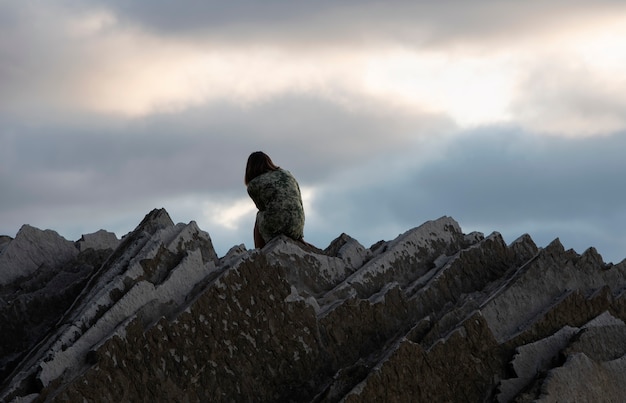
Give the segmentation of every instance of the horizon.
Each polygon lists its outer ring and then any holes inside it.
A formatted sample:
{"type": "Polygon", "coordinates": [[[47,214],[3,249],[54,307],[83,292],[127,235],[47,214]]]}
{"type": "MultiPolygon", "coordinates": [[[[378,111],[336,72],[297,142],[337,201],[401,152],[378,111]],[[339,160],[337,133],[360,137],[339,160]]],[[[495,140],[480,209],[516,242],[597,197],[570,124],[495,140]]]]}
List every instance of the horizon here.
{"type": "MultiPolygon", "coordinates": [[[[154,210],[164,209],[169,216],[169,213],[166,208],[154,208],[145,214],[143,218],[138,219],[136,226],[130,231],[120,234],[110,231],[105,228],[101,228],[95,231],[87,233],[83,233],[75,239],[67,238],[52,228],[41,228],[33,227],[43,231],[51,230],[66,240],[72,242],[78,242],[85,235],[93,234],[100,231],[105,231],[109,233],[113,233],[120,241],[125,237],[135,231],[139,226],[141,222],[148,214],[154,210]]],[[[187,225],[194,221],[197,224],[199,229],[207,233],[211,239],[213,247],[219,258],[224,257],[231,248],[241,245],[242,244],[234,244],[229,246],[225,249],[216,247],[215,240],[211,234],[199,225],[195,219],[188,222],[179,222],[170,216],[174,225],[182,224],[187,225]]],[[[416,229],[426,223],[436,221],[447,216],[442,216],[425,222],[406,229],[398,234],[394,237],[389,239],[380,239],[369,244],[364,244],[359,240],[346,233],[346,235],[350,236],[367,249],[369,249],[379,241],[390,242],[406,233],[416,229]]],[[[536,245],[540,249],[544,249],[550,244],[556,241],[562,244],[565,250],[574,250],[566,245],[563,245],[558,236],[546,245],[536,245]]],[[[338,234],[335,238],[331,239],[329,243],[325,245],[313,245],[322,250],[329,246],[334,240],[339,238],[344,232],[338,234]]],[[[531,234],[524,233],[512,240],[508,241],[504,239],[505,243],[509,246],[523,236],[531,234]]],[[[502,236],[497,229],[489,233],[481,233],[485,238],[494,233],[498,233],[502,236]]],[[[590,246],[582,252],[574,251],[581,255],[591,248],[597,249],[594,246],[590,246]]],[[[255,249],[253,245],[245,245],[248,250],[255,249]]],[[[8,236],[14,240],[15,236],[0,234],[0,236],[8,236]]],[[[471,233],[467,232],[461,227],[465,236],[471,233]]],[[[613,264],[621,263],[621,261],[612,262],[613,264]]],[[[31,224],[22,224],[26,226],[31,224]]],[[[603,259],[607,263],[612,263],[607,261],[603,259]]],[[[450,217],[455,221],[454,217],[450,217]]]]}

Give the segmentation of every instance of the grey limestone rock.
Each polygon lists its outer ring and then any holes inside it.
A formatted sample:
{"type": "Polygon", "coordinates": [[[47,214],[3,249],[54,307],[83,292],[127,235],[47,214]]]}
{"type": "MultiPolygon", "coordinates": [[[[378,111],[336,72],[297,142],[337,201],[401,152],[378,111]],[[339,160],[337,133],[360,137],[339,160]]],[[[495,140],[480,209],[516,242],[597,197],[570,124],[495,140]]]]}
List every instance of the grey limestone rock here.
{"type": "MultiPolygon", "coordinates": [[[[0,401],[203,401],[308,402],[487,401],[509,402],[575,400],[618,401],[624,381],[626,341],[626,263],[606,264],[592,247],[580,256],[556,241],[540,249],[527,234],[507,245],[500,234],[465,233],[450,216],[429,221],[396,237],[367,248],[343,233],[324,250],[284,237],[277,237],[260,250],[237,245],[221,258],[215,254],[210,236],[193,222],[175,224],[164,209],[151,211],[133,232],[118,240],[105,231],[83,237],[77,244],[29,236],[29,250],[67,249],[70,256],[58,260],[40,252],[41,262],[16,276],[6,276],[0,294],[1,329],[21,317],[23,331],[36,328],[29,318],[38,309],[25,301],[45,303],[61,297],[64,308],[48,311],[47,325],[38,330],[36,339],[2,351],[3,368],[0,401]],[[41,265],[56,267],[52,275],[37,274],[41,265]],[[7,314],[19,304],[21,316],[7,314]]],[[[14,251],[1,261],[7,268],[26,258],[14,251]]]]}
{"type": "Polygon", "coordinates": [[[1,235],[3,236],[0,236],[0,255],[8,245],[8,244],[14,239],[10,237],[5,235],[1,235]]]}
{"type": "Polygon", "coordinates": [[[77,247],[80,251],[84,251],[89,248],[97,250],[114,249],[118,246],[120,241],[114,233],[103,230],[100,230],[91,234],[84,234],[76,243],[77,247]]]}
{"type": "Polygon", "coordinates": [[[69,261],[77,256],[79,252],[72,242],[67,240],[54,231],[48,230],[43,231],[29,225],[23,225],[14,239],[7,244],[0,255],[0,286],[8,284],[19,278],[28,276],[43,266],[50,269],[54,269],[60,265],[69,261]]]}

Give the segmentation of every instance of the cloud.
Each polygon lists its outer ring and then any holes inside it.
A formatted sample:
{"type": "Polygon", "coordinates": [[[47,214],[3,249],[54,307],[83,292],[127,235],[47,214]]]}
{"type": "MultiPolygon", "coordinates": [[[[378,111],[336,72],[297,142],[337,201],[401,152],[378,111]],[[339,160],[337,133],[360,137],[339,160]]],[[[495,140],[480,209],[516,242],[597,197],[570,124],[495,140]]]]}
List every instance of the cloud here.
{"type": "Polygon", "coordinates": [[[59,230],[70,238],[102,228],[123,232],[131,229],[153,207],[166,207],[176,221],[197,220],[224,250],[243,239],[251,245],[250,226],[255,212],[248,209],[242,175],[248,153],[262,149],[297,176],[308,197],[306,237],[323,247],[342,231],[366,243],[389,238],[428,219],[451,214],[468,230],[499,230],[513,237],[525,232],[539,235],[539,244],[559,235],[577,245],[603,245],[614,257],[623,238],[617,224],[623,222],[618,174],[624,167],[617,149],[622,151],[625,126],[622,71],[624,64],[624,5],[615,1],[583,2],[416,1],[282,2],[110,2],[61,0],[36,5],[0,2],[0,201],[0,233],[14,234],[22,223],[59,230]]]}
{"type": "Polygon", "coordinates": [[[19,38],[27,53],[7,41],[0,46],[2,56],[0,109],[15,116],[53,120],[71,114],[133,118],[165,113],[173,114],[208,104],[227,102],[247,106],[286,96],[318,97],[349,110],[369,108],[373,104],[398,109],[400,114],[446,114],[461,127],[509,122],[531,129],[561,135],[593,135],[619,131],[625,123],[621,113],[624,97],[612,90],[612,77],[620,73],[625,46],[615,38],[624,37],[623,10],[612,2],[598,3],[593,9],[579,4],[563,9],[561,2],[527,5],[481,1],[468,3],[452,2],[443,4],[395,2],[384,7],[376,2],[308,5],[273,2],[261,5],[242,1],[226,6],[214,3],[200,3],[185,7],[158,1],[148,7],[139,2],[97,3],[70,9],[70,2],[55,2],[45,7],[20,9],[6,5],[12,23],[3,28],[3,37],[19,38]],[[573,92],[571,87],[582,79],[590,85],[573,92]],[[417,32],[407,39],[406,30],[417,32]]]}
{"type": "MultiPolygon", "coordinates": [[[[23,223],[60,230],[68,227],[70,221],[82,221],[81,232],[94,232],[99,224],[110,230],[129,231],[135,222],[116,228],[106,225],[105,217],[140,216],[154,207],[166,207],[182,219],[201,221],[225,229],[243,224],[241,218],[227,208],[247,198],[243,178],[246,160],[250,152],[261,149],[268,152],[277,163],[297,175],[303,186],[316,186],[342,171],[374,156],[388,156],[411,145],[419,131],[423,135],[440,126],[447,127],[450,123],[437,117],[398,116],[393,120],[380,113],[362,114],[340,108],[316,98],[288,97],[246,107],[225,103],[194,108],[175,114],[154,115],[132,120],[97,120],[64,124],[33,125],[8,117],[1,131],[0,187],[4,190],[0,195],[0,232],[11,234],[23,223]]],[[[75,224],[67,237],[80,237],[75,224]]]]}
{"type": "Polygon", "coordinates": [[[563,68],[548,70],[541,66],[530,69],[519,85],[529,89],[520,93],[512,103],[512,113],[529,130],[563,136],[580,136],[605,135],[623,130],[626,125],[626,117],[622,112],[626,107],[626,95],[616,85],[620,75],[617,71],[595,72],[582,62],[574,66],[567,66],[567,62],[562,61],[563,68]]]}
{"type": "Polygon", "coordinates": [[[609,260],[618,261],[624,258],[620,242],[624,239],[623,222],[626,212],[620,200],[625,196],[621,176],[626,167],[620,152],[626,144],[626,132],[601,138],[580,138],[575,140],[534,135],[508,127],[491,127],[425,145],[421,155],[413,149],[389,164],[379,160],[360,169],[362,176],[370,179],[351,182],[335,181],[318,191],[312,207],[316,215],[326,220],[329,227],[350,228],[353,236],[365,243],[376,242],[381,236],[389,238],[424,221],[447,215],[458,220],[465,231],[501,232],[509,242],[528,232],[541,247],[559,236],[565,246],[577,249],[579,253],[594,245],[609,260]]]}
{"type": "Polygon", "coordinates": [[[380,41],[413,43],[419,46],[447,46],[452,43],[509,42],[532,32],[538,39],[557,29],[585,26],[599,16],[614,16],[624,11],[624,5],[613,0],[596,1],[592,6],[583,1],[506,2],[487,0],[437,2],[394,0],[384,2],[369,0],[335,1],[323,0],[312,3],[304,1],[283,2],[275,1],[258,2],[247,0],[238,0],[227,3],[213,1],[173,3],[167,1],[157,0],[148,4],[138,1],[112,1],[94,3],[108,6],[115,14],[123,16],[125,22],[160,35],[185,36],[196,38],[206,35],[221,41],[254,41],[313,46],[320,44],[326,47],[329,43],[350,44],[354,45],[380,41]]]}

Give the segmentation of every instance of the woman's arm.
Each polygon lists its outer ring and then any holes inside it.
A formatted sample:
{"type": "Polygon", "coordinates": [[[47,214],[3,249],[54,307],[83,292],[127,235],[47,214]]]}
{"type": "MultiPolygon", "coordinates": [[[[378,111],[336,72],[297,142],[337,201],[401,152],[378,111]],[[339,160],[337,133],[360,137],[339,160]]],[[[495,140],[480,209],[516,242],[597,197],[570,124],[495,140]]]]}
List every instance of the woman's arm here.
{"type": "Polygon", "coordinates": [[[248,194],[255,204],[258,210],[264,212],[265,208],[262,203],[260,197],[260,191],[258,187],[253,184],[253,182],[250,182],[247,187],[247,190],[248,194]]]}

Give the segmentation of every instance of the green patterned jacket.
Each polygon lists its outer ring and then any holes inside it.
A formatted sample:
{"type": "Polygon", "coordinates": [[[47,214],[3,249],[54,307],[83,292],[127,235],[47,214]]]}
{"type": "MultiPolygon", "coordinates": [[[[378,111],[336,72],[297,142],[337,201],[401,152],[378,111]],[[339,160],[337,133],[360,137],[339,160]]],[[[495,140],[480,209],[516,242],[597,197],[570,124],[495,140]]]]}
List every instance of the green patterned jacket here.
{"type": "Polygon", "coordinates": [[[273,238],[282,234],[294,239],[299,240],[303,238],[303,231],[305,218],[300,189],[296,180],[289,171],[279,168],[278,170],[270,171],[260,175],[249,182],[247,188],[248,193],[259,210],[256,218],[259,231],[264,240],[268,242],[273,238]]]}

